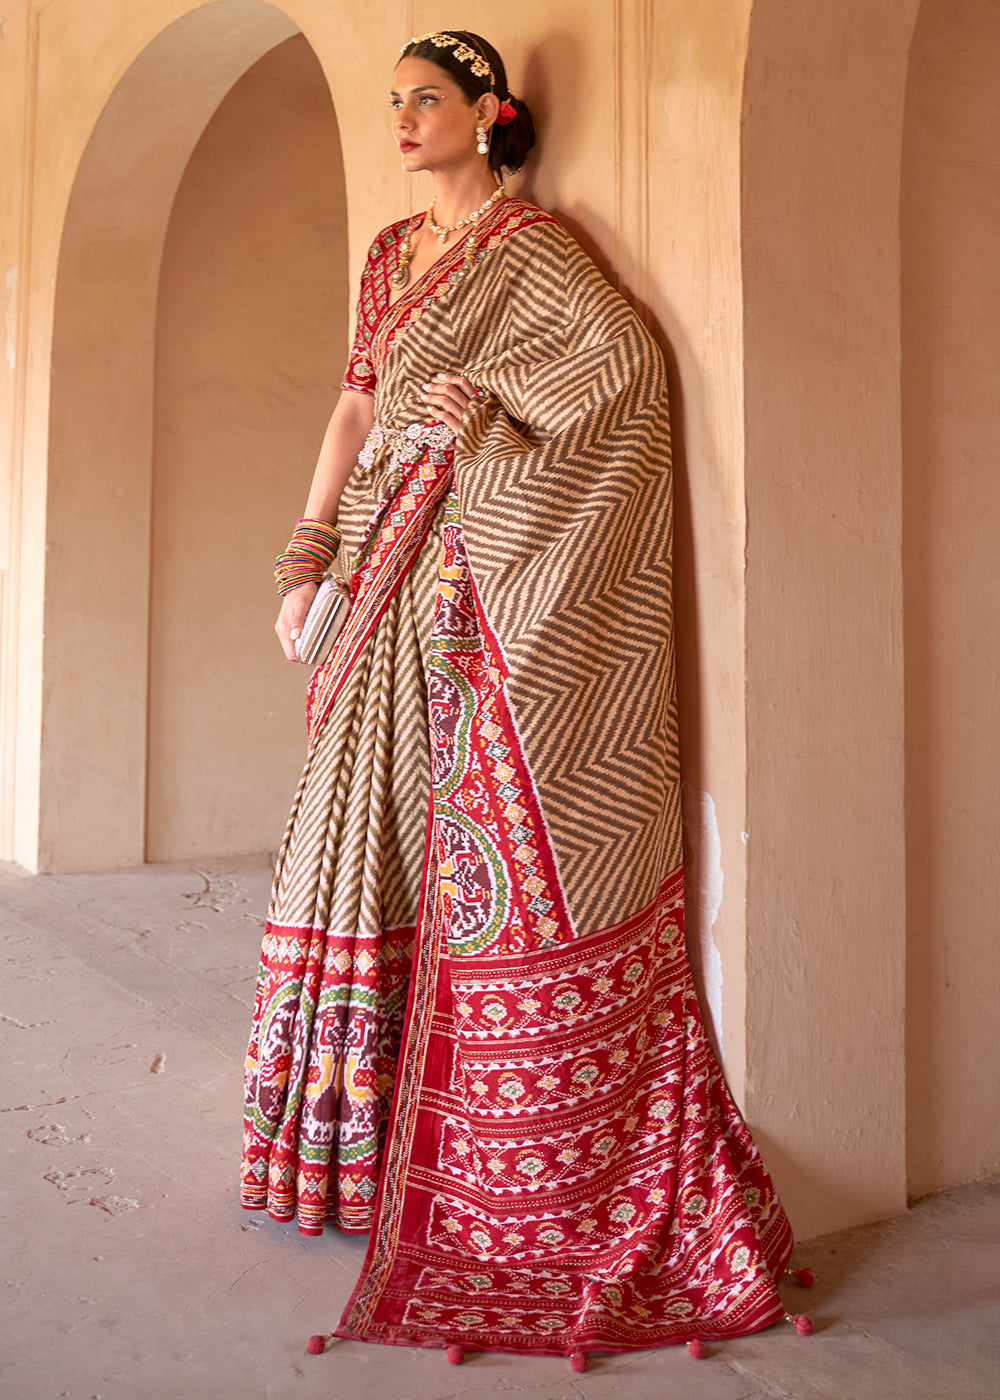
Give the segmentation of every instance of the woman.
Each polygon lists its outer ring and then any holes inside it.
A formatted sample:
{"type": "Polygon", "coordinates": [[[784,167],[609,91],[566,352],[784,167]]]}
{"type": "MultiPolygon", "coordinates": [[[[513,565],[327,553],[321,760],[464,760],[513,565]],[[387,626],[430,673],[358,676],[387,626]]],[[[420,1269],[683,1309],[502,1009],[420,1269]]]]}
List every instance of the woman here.
{"type": "Polygon", "coordinates": [[[753,1143],[729,1097],[702,1030],[684,949],[670,577],[671,506],[667,409],[662,359],[643,326],[551,216],[502,192],[501,170],[519,168],[534,139],[529,111],[510,94],[500,55],[477,35],[452,31],[410,40],[394,73],[393,132],[406,171],[431,170],[437,193],[427,213],[378,234],[363,275],[355,345],[297,534],[276,567],[283,599],[276,630],[290,660],[320,573],[338,546],[350,565],[352,609],[332,655],[309,683],[309,754],[277,865],[248,1058],[243,1202],[317,1235],[326,1223],[372,1233],[367,1261],[337,1335],[385,1342],[575,1356],[747,1333],[784,1315],[774,1284],[792,1247],[788,1225],[753,1143]]]}

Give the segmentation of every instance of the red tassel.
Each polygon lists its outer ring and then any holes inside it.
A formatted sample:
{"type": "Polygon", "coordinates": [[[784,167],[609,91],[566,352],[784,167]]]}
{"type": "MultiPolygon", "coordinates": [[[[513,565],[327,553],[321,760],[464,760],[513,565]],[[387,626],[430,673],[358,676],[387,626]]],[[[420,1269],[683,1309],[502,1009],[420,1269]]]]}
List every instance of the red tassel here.
{"type": "Polygon", "coordinates": [[[690,1356],[698,1361],[706,1358],[707,1354],[707,1349],[704,1342],[699,1338],[692,1338],[687,1343],[687,1349],[690,1356]]]}
{"type": "Polygon", "coordinates": [[[808,1315],[804,1314],[798,1315],[785,1314],[785,1319],[793,1324],[798,1334],[803,1336],[807,1336],[813,1333],[814,1327],[813,1319],[808,1315]]]}
{"type": "Polygon", "coordinates": [[[307,1344],[307,1349],[310,1354],[322,1354],[325,1349],[326,1342],[332,1334],[316,1334],[309,1338],[307,1344]]]}
{"type": "Polygon", "coordinates": [[[588,1370],[588,1359],[587,1355],[584,1351],[577,1349],[570,1353],[570,1361],[571,1369],[577,1373],[582,1373],[588,1370]]]}
{"type": "Polygon", "coordinates": [[[464,1361],[464,1349],[461,1345],[455,1344],[450,1344],[447,1348],[446,1354],[448,1362],[453,1365],[461,1365],[464,1361]]]}
{"type": "Polygon", "coordinates": [[[786,1273],[795,1280],[798,1285],[805,1288],[811,1287],[815,1281],[815,1276],[812,1270],[807,1267],[797,1269],[793,1268],[786,1270],[786,1273]]]}

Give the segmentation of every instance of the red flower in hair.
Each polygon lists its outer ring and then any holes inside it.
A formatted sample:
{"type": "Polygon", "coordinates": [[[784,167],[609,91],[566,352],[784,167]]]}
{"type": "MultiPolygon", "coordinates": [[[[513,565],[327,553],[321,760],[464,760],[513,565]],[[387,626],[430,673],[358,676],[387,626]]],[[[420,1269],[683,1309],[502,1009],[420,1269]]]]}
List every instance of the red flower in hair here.
{"type": "Polygon", "coordinates": [[[496,120],[498,125],[505,125],[515,119],[516,112],[510,102],[505,100],[501,103],[496,120]]]}

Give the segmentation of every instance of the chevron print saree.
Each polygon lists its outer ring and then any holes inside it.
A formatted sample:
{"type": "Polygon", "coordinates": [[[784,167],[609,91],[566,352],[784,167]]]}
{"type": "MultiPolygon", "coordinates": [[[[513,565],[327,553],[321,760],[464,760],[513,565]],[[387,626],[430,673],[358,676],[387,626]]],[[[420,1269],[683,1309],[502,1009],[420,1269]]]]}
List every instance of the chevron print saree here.
{"type": "Polygon", "coordinates": [[[635,315],[552,218],[509,200],[482,221],[474,258],[452,249],[391,307],[388,286],[404,224],[387,229],[374,243],[363,279],[357,337],[344,387],[376,394],[376,427],[344,495],[339,520],[354,558],[351,620],[309,688],[310,750],[276,870],[248,1057],[243,1202],[318,1234],[325,1221],[371,1233],[367,1261],[337,1334],[388,1343],[534,1353],[615,1352],[753,1332],[784,1315],[775,1284],[792,1248],[789,1226],[752,1139],[730,1098],[703,1031],[685,952],[671,598],[671,479],[664,375],[659,353],[635,315]],[[463,370],[483,392],[457,436],[425,421],[420,388],[438,369],[463,370]]]}

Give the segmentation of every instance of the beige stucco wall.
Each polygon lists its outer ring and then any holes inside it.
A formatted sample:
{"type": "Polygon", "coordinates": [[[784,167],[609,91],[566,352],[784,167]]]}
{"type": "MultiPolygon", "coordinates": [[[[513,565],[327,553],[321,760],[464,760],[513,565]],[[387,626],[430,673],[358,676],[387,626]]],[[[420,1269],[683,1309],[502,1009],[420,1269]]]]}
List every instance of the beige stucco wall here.
{"type": "Polygon", "coordinates": [[[795,5],[764,5],[755,10],[745,91],[743,235],[747,422],[747,732],[748,738],[747,1105],[802,1228],[829,1228],[900,1209],[906,1200],[904,1119],[905,883],[904,879],[899,268],[899,170],[907,49],[917,2],[873,8],[866,0],[846,0],[836,7],[807,0],[795,5]]]}
{"type": "MultiPolygon", "coordinates": [[[[915,909],[914,862],[935,854],[934,900],[956,899],[969,880],[958,854],[963,818],[919,834],[905,878],[904,768],[926,777],[933,810],[960,797],[989,708],[985,679],[959,714],[943,678],[970,657],[978,613],[958,640],[926,648],[927,707],[909,711],[935,741],[924,763],[919,728],[904,733],[904,607],[946,598],[955,617],[969,605],[965,580],[940,536],[926,587],[900,567],[905,517],[933,530],[939,505],[979,542],[945,469],[995,432],[963,406],[957,378],[928,348],[949,317],[917,327],[941,259],[904,243],[903,272],[915,294],[906,356],[948,408],[912,440],[899,427],[915,379],[901,362],[899,199],[907,57],[918,1],[726,0],[516,0],[505,8],[469,3],[462,22],[487,32],[508,58],[514,86],[535,108],[543,136],[526,191],[557,212],[633,298],[667,349],[677,440],[677,589],[685,814],[690,828],[689,908],[704,997],[732,1086],[765,1150],[801,1234],[891,1213],[906,1200],[904,1019],[930,1015],[935,1041],[910,1055],[912,1182],[957,1180],[996,1164],[996,1140],[959,1081],[973,1069],[957,1010],[998,968],[987,937],[987,896],[967,894],[944,939],[915,909]],[[930,990],[944,960],[972,964],[946,996],[930,990]]],[[[0,45],[0,183],[14,195],[0,212],[8,335],[1,443],[3,853],[32,868],[81,868],[141,861],[149,827],[153,854],[264,842],[284,814],[244,785],[271,724],[259,709],[224,736],[194,733],[201,674],[217,638],[208,625],[183,633],[196,582],[174,528],[199,471],[222,514],[237,472],[217,451],[241,409],[221,375],[201,405],[213,345],[236,360],[225,303],[196,308],[228,280],[192,252],[225,219],[197,194],[214,111],[255,62],[300,29],[324,69],[343,148],[348,282],[353,289],[372,231],[409,205],[387,132],[381,92],[399,42],[441,21],[437,4],[338,0],[144,0],[11,0],[0,45]],[[207,788],[222,812],[201,826],[185,817],[207,788]],[[203,373],[179,351],[197,328],[203,373]],[[220,765],[199,775],[197,755],[212,751],[220,765]]],[[[252,469],[262,494],[241,521],[266,559],[287,528],[313,456],[323,377],[343,352],[343,278],[331,292],[330,342],[313,341],[313,381],[301,363],[302,417],[282,405],[257,423],[263,441],[288,448],[271,479],[263,451],[252,469]]],[[[262,615],[241,614],[247,642],[226,676],[212,672],[215,703],[247,699],[247,677],[269,668],[292,713],[298,681],[271,649],[272,603],[251,568],[262,615]]],[[[301,731],[274,740],[266,761],[275,790],[301,731]]],[[[985,270],[993,215],[970,185],[960,195],[981,214],[985,270]]],[[[984,777],[973,813],[988,834],[996,800],[984,777]]],[[[952,307],[975,304],[965,283],[945,289],[952,307]]],[[[330,242],[330,268],[343,267],[343,228],[330,242]]],[[[259,347],[246,346],[251,377],[266,373],[259,347]]],[[[974,587],[991,597],[985,552],[974,587]]]]}
{"type": "Polygon", "coordinates": [[[918,1195],[995,1168],[1000,1160],[1000,955],[997,934],[1000,875],[997,811],[1000,776],[998,549],[1000,402],[1000,7],[988,0],[924,0],[914,38],[907,97],[902,189],[904,590],[906,651],[908,898],[909,950],[907,991],[908,1153],[911,1190],[918,1195]]]}

